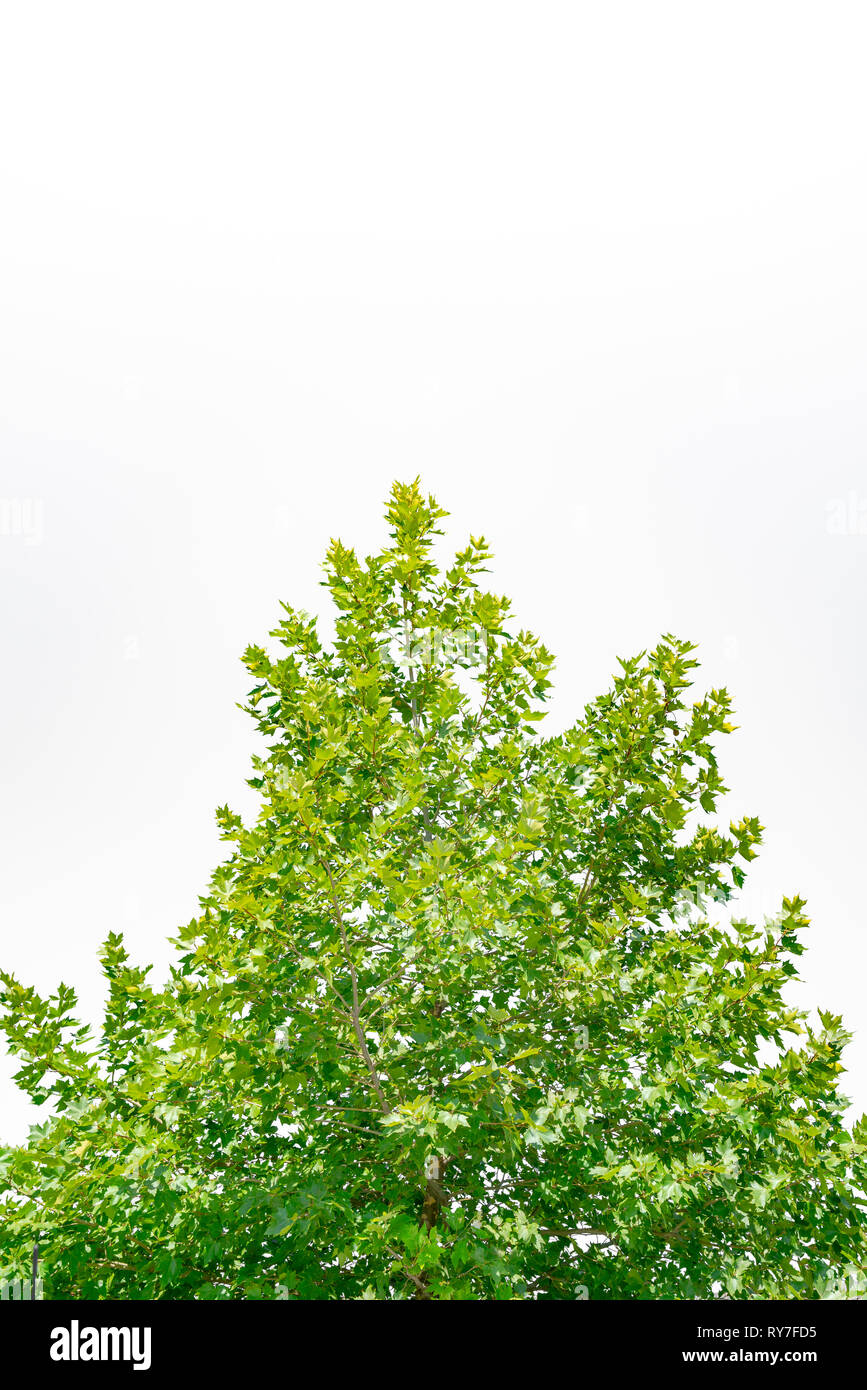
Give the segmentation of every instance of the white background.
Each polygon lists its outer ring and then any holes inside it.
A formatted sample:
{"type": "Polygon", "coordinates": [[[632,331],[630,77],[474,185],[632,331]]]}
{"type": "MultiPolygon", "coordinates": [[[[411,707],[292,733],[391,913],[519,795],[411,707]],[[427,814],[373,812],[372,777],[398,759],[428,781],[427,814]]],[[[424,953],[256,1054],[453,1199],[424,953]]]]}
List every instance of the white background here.
{"type": "MultiPolygon", "coordinates": [[[[212,816],[221,801],[249,817],[253,723],[235,707],[251,684],[238,656],[278,620],[278,599],[326,613],[318,563],[332,534],[368,553],[385,540],[382,509],[391,480],[416,475],[452,513],[452,542],[483,532],[497,551],[491,583],[559,656],[551,724],[561,728],[606,687],[617,660],[671,631],[700,643],[701,686],[728,685],[741,727],[721,748],[730,815],[759,814],[768,831],[745,904],[761,916],[798,891],[814,916],[797,1001],[842,1012],[856,1033],[843,1090],[867,1106],[864,889],[867,246],[863,7],[830,3],[521,3],[45,4],[4,6],[0,42],[0,560],[2,570],[0,965],[44,991],[72,982],[94,1021],[102,992],[95,952],[109,930],[124,930],[133,957],[167,967],[166,937],[190,918],[223,851],[212,816]]],[[[32,1114],[13,1088],[8,1058],[0,1071],[0,1138],[22,1139],[32,1114]]]]}

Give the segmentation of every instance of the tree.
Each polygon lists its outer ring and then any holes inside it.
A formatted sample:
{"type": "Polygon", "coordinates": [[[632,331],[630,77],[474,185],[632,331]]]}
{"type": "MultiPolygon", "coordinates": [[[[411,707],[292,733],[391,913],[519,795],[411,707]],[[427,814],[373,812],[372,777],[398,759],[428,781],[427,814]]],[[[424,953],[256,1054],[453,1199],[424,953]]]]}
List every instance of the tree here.
{"type": "Polygon", "coordinates": [[[113,933],[101,951],[108,996],[98,1037],[74,1019],[75,994],[63,984],[48,1001],[2,974],[2,1022],[25,1092],[55,1109],[24,1145],[1,1150],[0,1277],[21,1276],[38,1240],[47,1297],[526,1299],[812,1298],[865,1267],[865,1120],[848,1132],[838,1082],[846,1031],[826,1013],[817,1029],[784,999],[808,926],[800,897],[784,899],[777,919],[755,927],[732,913],[762,829],[753,817],[721,830],[709,820],[723,791],[714,741],[732,728],[724,689],[689,703],[694,647],[667,635],[652,652],[623,662],[612,687],[564,734],[540,735],[553,657],[529,632],[508,632],[509,603],[479,587],[490,552],[474,537],[443,572],[433,557],[443,511],[414,484],[394,486],[387,513],[391,544],[364,562],[336,540],[326,554],[326,583],[338,611],[334,643],[322,645],[313,619],[287,606],[274,633],[283,655],[250,646],[244,659],[255,681],[247,706],[268,745],[253,766],[262,812],[252,827],[223,806],[217,820],[230,849],[194,919],[174,938],[179,954],[165,987],[153,988],[113,933]]]}

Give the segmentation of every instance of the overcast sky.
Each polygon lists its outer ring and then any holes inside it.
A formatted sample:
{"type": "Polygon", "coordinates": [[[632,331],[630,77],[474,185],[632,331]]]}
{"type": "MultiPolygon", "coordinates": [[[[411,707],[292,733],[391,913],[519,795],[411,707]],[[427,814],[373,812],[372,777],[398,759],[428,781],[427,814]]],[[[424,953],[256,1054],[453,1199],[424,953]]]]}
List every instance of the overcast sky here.
{"type": "MultiPolygon", "coordinates": [[[[867,229],[863,7],[830,3],[523,3],[91,4],[8,5],[0,27],[0,556],[2,581],[0,965],[45,992],[71,982],[94,1021],[103,995],[95,951],[112,929],[161,977],[171,956],[165,938],[190,919],[223,852],[212,814],[222,801],[249,817],[253,722],[236,708],[251,683],[238,657],[276,623],[279,600],[326,614],[318,564],[332,534],[368,553],[385,539],[381,510],[392,480],[417,474],[450,512],[453,544],[483,532],[497,552],[490,587],[513,595],[518,617],[559,654],[550,724],[561,728],[607,686],[617,661],[670,631],[700,644],[700,688],[726,684],[741,727],[720,749],[730,815],[757,814],[768,830],[744,903],[760,916],[797,891],[814,917],[796,1001],[843,1013],[854,1033],[843,1090],[867,1108],[864,890],[867,505],[867,229]]],[[[18,1141],[34,1119],[0,1060],[0,1138],[18,1141]]]]}

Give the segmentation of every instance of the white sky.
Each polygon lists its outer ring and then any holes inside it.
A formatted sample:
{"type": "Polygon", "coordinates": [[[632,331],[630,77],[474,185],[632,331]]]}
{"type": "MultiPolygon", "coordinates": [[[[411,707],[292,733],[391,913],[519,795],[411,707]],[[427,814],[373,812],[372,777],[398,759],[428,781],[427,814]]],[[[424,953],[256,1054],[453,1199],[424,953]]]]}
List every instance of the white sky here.
{"type": "MultiPolygon", "coordinates": [[[[7,6],[0,29],[0,564],[2,568],[2,797],[0,801],[0,964],[43,991],[72,982],[93,1018],[102,992],[95,951],[110,930],[123,929],[134,957],[167,965],[165,938],[190,917],[222,852],[212,813],[221,801],[249,816],[253,723],[234,706],[251,684],[238,657],[278,619],[278,599],[325,612],[317,565],[332,533],[368,552],[384,540],[381,512],[391,480],[417,474],[452,512],[453,543],[483,531],[498,556],[491,583],[559,656],[553,720],[562,726],[607,685],[616,661],[671,631],[700,643],[701,683],[731,688],[741,729],[721,749],[732,815],[759,814],[768,831],[746,901],[761,914],[800,891],[814,918],[798,1001],[842,1012],[855,1033],[844,1090],[867,1107],[864,889],[867,272],[866,268],[864,7],[830,3],[627,3],[99,4],[7,6]]],[[[30,1115],[0,1061],[0,1137],[23,1138],[30,1115]]]]}

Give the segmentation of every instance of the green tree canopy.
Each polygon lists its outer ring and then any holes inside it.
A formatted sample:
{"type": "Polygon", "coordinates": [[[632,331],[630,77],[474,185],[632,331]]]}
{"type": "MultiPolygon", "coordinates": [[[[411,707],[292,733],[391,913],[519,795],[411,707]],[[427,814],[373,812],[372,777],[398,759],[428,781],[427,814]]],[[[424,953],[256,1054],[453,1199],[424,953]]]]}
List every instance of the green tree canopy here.
{"type": "Polygon", "coordinates": [[[24,1275],[38,1239],[47,1297],[389,1299],[819,1298],[832,1277],[865,1269],[864,1205],[867,1124],[848,1130],[838,1084],[847,1032],[826,1013],[818,1030],[784,998],[808,927],[801,898],[784,898],[776,920],[753,926],[732,912],[762,829],[753,817],[722,829],[712,821],[722,785],[714,746],[732,727],[724,689],[692,702],[693,645],[666,635],[653,651],[622,662],[612,686],[563,734],[540,732],[553,658],[532,634],[511,629],[509,601],[480,587],[490,552],[476,537],[443,569],[434,560],[443,511],[414,484],[394,486],[387,512],[391,543],[364,562],[337,540],[327,550],[326,583],[337,610],[335,640],[323,645],[313,618],[284,605],[274,652],[252,645],[243,658],[254,680],[247,706],[267,744],[252,766],[262,810],[252,826],[222,806],[218,822],[230,849],[194,919],[174,939],[178,955],[165,987],[155,988],[112,933],[100,954],[108,992],[98,1035],[76,1021],[74,991],[63,985],[47,1000],[3,973],[0,1015],[22,1089],[52,1112],[23,1145],[0,1149],[0,1278],[24,1275]]]}

